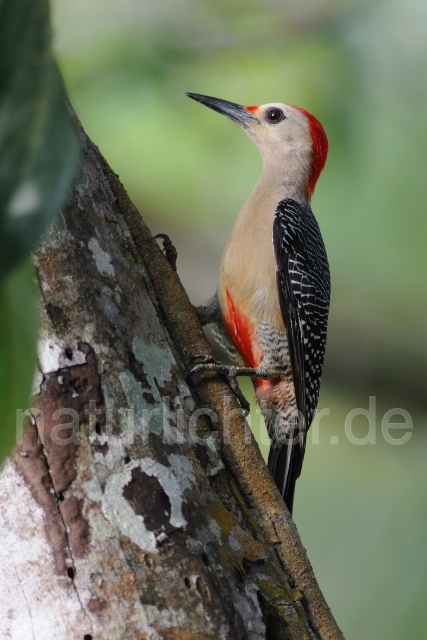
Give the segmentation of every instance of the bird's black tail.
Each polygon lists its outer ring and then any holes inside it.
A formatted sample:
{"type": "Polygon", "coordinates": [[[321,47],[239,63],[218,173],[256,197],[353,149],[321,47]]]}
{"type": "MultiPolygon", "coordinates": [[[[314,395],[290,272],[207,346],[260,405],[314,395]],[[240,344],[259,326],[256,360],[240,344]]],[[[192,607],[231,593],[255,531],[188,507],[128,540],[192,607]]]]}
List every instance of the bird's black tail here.
{"type": "Polygon", "coordinates": [[[284,444],[272,444],[269,454],[268,465],[271,474],[283,497],[285,504],[292,515],[295,487],[296,481],[300,475],[302,466],[302,450],[300,444],[291,442],[284,444]]]}

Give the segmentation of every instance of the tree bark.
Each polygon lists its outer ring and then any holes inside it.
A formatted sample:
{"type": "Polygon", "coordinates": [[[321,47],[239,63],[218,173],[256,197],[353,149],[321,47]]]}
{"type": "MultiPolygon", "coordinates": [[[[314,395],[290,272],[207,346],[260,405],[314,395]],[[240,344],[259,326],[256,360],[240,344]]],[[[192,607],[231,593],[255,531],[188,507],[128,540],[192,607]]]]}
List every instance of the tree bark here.
{"type": "Polygon", "coordinates": [[[194,355],[212,352],[178,277],[171,268],[117,178],[77,123],[83,148],[81,168],[68,203],[35,254],[41,296],[40,365],[33,405],[14,455],[4,466],[0,479],[0,636],[17,640],[77,640],[130,638],[134,640],[269,639],[343,638],[323,598],[294,525],[275,486],[227,382],[215,374],[206,374],[195,387],[185,379],[194,355]]]}

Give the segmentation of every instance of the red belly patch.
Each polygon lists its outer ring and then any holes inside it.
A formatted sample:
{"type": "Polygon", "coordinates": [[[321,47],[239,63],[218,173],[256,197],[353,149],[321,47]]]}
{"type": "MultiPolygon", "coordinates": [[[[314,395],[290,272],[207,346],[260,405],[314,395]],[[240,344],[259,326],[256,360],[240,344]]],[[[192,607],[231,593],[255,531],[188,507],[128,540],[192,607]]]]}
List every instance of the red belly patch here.
{"type": "Polygon", "coordinates": [[[255,330],[254,326],[246,316],[241,313],[235,305],[227,288],[226,291],[226,306],[225,323],[227,331],[233,343],[244,362],[247,367],[257,367],[261,360],[261,353],[257,344],[255,330]]]}
{"type": "MultiPolygon", "coordinates": [[[[227,331],[235,347],[247,367],[256,368],[260,363],[262,359],[262,353],[259,347],[254,326],[246,316],[240,312],[234,303],[228,289],[226,289],[226,314],[224,319],[227,331]]],[[[253,378],[253,383],[256,388],[263,387],[271,387],[274,381],[270,380],[264,380],[257,378],[253,378]]]]}

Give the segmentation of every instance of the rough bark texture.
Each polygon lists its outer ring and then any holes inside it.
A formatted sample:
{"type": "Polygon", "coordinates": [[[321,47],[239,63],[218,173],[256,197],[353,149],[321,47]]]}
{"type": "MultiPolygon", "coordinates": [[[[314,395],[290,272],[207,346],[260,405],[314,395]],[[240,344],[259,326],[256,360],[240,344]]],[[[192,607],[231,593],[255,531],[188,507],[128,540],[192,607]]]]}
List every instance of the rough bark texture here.
{"type": "Polygon", "coordinates": [[[194,389],[185,380],[193,356],[211,351],[183,288],[117,179],[97,150],[80,129],[84,153],[80,172],[67,207],[45,238],[36,255],[41,301],[40,370],[32,409],[22,439],[12,459],[5,464],[0,479],[0,637],[16,640],[164,639],[168,640],[225,639],[235,640],[343,638],[321,594],[294,525],[269,474],[228,384],[216,375],[206,374],[194,389]]]}

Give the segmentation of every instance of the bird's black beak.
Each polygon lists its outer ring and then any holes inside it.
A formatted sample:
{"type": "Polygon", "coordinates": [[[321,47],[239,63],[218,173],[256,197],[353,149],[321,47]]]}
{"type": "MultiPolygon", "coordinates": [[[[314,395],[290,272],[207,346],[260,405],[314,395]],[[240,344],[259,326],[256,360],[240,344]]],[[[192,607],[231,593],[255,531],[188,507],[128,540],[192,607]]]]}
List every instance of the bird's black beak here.
{"type": "Polygon", "coordinates": [[[186,95],[191,98],[220,113],[227,116],[238,124],[246,128],[249,128],[251,122],[257,122],[257,118],[253,114],[246,110],[244,106],[224,100],[202,95],[187,92],[186,95]]]}

